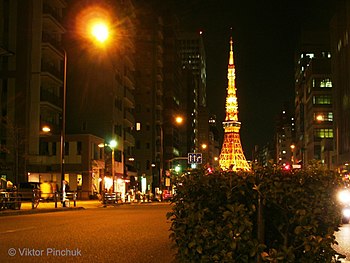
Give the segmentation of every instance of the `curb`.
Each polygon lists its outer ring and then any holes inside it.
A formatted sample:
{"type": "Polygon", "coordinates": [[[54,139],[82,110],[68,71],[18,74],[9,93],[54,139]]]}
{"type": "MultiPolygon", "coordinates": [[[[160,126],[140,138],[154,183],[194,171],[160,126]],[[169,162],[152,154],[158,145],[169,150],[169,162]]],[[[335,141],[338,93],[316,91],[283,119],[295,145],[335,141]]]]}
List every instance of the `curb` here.
{"type": "Polygon", "coordinates": [[[63,212],[79,210],[92,209],[99,209],[114,208],[127,205],[136,206],[155,205],[159,204],[164,205],[168,205],[171,203],[165,202],[143,202],[137,203],[123,202],[125,203],[111,204],[106,204],[91,205],[75,207],[69,207],[47,208],[26,209],[14,210],[0,210],[0,217],[3,216],[29,215],[32,214],[58,212],[63,212]]]}
{"type": "Polygon", "coordinates": [[[70,207],[68,208],[55,208],[39,209],[21,210],[9,210],[1,211],[0,213],[0,217],[3,216],[8,216],[25,215],[43,213],[60,212],[73,211],[78,210],[82,210],[86,209],[83,207],[73,207],[75,208],[70,207]]]}

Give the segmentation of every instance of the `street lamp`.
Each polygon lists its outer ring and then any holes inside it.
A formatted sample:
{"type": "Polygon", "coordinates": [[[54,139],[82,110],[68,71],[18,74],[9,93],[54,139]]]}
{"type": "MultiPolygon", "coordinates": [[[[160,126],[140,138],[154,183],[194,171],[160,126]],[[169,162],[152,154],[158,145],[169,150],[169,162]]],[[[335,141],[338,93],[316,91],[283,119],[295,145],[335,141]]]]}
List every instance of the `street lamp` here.
{"type": "Polygon", "coordinates": [[[65,207],[65,202],[66,196],[65,185],[64,180],[65,182],[65,163],[64,159],[65,151],[65,138],[66,118],[66,94],[67,74],[67,53],[65,49],[64,52],[64,57],[63,78],[63,92],[62,113],[62,124],[61,128],[60,145],[60,158],[61,172],[62,192],[62,206],[65,207]]]}
{"type": "MultiPolygon", "coordinates": [[[[163,128],[167,123],[168,125],[168,121],[164,121],[160,126],[160,135],[161,157],[160,166],[159,183],[159,187],[161,187],[165,185],[165,182],[163,177],[164,173],[164,154],[165,156],[164,147],[164,132],[163,128]]],[[[170,121],[175,124],[178,125],[182,125],[184,121],[184,118],[180,115],[175,115],[177,116],[173,116],[173,117],[170,121]]]]}
{"type": "MultiPolygon", "coordinates": [[[[62,113],[62,120],[60,140],[60,169],[61,173],[62,191],[62,206],[65,207],[66,192],[65,187],[65,148],[66,126],[66,104],[67,82],[67,54],[66,50],[63,50],[64,55],[63,68],[63,90],[62,113]]],[[[108,28],[105,24],[100,21],[97,26],[93,27],[92,35],[102,44],[108,37],[108,28]]]]}
{"type": "Polygon", "coordinates": [[[294,164],[294,160],[295,162],[294,157],[294,153],[295,145],[293,144],[291,145],[290,145],[292,156],[291,155],[291,160],[292,164],[294,164]]]}
{"type": "MultiPolygon", "coordinates": [[[[114,166],[114,162],[115,150],[114,150],[117,145],[117,141],[116,140],[112,140],[108,143],[110,144],[104,144],[102,143],[98,145],[98,147],[103,148],[106,146],[108,146],[111,150],[111,175],[112,179],[113,191],[114,193],[114,181],[115,177],[114,166]]],[[[102,178],[102,181],[103,193],[105,189],[104,180],[104,175],[102,178]]]]}
{"type": "Polygon", "coordinates": [[[113,180],[112,185],[113,189],[112,192],[115,192],[115,170],[114,166],[115,160],[114,155],[115,157],[115,150],[114,150],[117,145],[117,144],[116,140],[111,140],[108,146],[111,148],[112,152],[112,163],[111,167],[112,171],[111,173],[112,179],[113,180]]]}

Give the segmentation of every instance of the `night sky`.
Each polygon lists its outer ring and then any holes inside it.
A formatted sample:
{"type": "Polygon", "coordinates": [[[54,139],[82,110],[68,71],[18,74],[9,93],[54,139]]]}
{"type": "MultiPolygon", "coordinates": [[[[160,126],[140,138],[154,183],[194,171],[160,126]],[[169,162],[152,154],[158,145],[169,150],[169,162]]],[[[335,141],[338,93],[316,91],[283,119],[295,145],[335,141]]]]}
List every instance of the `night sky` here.
{"type": "Polygon", "coordinates": [[[203,30],[203,37],[205,46],[207,62],[207,103],[212,114],[216,114],[220,129],[225,116],[225,100],[227,84],[227,70],[229,54],[229,39],[232,33],[234,44],[234,54],[236,70],[236,83],[239,107],[239,119],[242,123],[241,130],[241,140],[246,157],[250,160],[254,145],[262,146],[273,139],[276,120],[286,103],[292,107],[294,102],[294,53],[299,30],[303,27],[317,27],[328,23],[334,1],[300,1],[269,0],[265,1],[208,0],[204,1],[194,0],[177,0],[168,2],[174,3],[183,24],[190,30],[203,30]]]}

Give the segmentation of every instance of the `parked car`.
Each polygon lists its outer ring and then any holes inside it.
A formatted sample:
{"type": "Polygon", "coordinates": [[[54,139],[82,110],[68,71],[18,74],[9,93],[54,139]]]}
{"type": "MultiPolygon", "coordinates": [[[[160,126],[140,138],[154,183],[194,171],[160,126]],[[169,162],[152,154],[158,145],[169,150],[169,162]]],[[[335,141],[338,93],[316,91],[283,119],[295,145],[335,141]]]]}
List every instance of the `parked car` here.
{"type": "Polygon", "coordinates": [[[40,187],[41,183],[37,182],[23,182],[25,183],[20,183],[18,186],[18,193],[22,200],[32,200],[33,196],[33,194],[41,196],[40,195],[40,187]]]}

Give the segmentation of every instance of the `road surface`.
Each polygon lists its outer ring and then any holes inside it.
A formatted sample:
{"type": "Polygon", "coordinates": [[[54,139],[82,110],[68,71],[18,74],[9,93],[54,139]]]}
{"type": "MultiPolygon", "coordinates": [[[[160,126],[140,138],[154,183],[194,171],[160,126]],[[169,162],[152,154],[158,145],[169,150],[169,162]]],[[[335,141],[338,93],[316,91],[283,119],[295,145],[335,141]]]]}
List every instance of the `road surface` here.
{"type": "Polygon", "coordinates": [[[170,204],[159,204],[153,205],[143,204],[141,205],[126,205],[122,206],[50,213],[12,216],[1,216],[0,232],[0,262],[105,262],[132,263],[136,262],[143,263],[175,262],[174,257],[175,252],[171,247],[172,243],[169,237],[170,222],[166,218],[166,214],[170,209],[170,204]]]}

